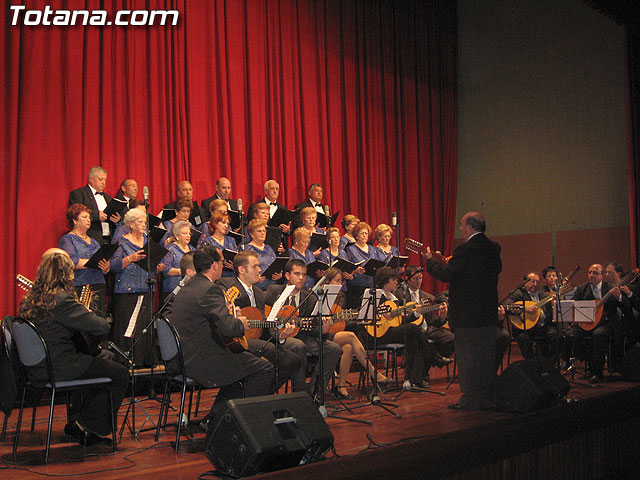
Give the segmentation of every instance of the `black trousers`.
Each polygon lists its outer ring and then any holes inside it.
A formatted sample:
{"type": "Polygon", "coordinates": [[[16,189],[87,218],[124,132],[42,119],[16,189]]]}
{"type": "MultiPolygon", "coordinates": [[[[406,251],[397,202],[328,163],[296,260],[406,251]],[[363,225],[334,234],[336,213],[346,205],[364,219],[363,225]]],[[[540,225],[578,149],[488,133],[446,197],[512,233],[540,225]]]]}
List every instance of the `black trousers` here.
{"type": "MultiPolygon", "coordinates": [[[[111,432],[111,420],[109,406],[109,394],[104,388],[96,388],[74,392],[71,398],[69,413],[69,421],[76,421],[84,428],[99,435],[106,436],[111,432]]],[[[85,372],[75,380],[98,377],[106,377],[112,379],[111,388],[114,413],[117,423],[117,413],[128,388],[130,377],[128,369],[119,363],[99,357],[94,357],[85,372]]]]}
{"type": "Polygon", "coordinates": [[[266,340],[252,339],[248,339],[249,351],[259,357],[262,357],[269,361],[277,371],[277,377],[274,372],[273,380],[270,389],[270,393],[274,393],[301,367],[301,360],[291,351],[280,345],[276,352],[276,346],[271,342],[266,340]]]}

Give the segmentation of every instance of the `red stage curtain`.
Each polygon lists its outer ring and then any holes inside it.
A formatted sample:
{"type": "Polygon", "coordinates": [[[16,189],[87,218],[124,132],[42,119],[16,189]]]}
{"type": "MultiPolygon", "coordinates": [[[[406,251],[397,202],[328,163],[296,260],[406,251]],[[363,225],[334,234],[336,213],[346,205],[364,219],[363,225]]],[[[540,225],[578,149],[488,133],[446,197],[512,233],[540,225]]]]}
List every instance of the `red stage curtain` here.
{"type": "Polygon", "coordinates": [[[410,236],[450,253],[455,225],[457,134],[455,64],[456,40],[456,4],[448,0],[420,1],[329,0],[127,1],[42,1],[27,1],[27,8],[104,9],[175,9],[181,13],[178,27],[12,26],[7,12],[0,16],[3,34],[0,62],[4,66],[0,84],[3,106],[3,191],[5,219],[1,235],[5,258],[0,313],[13,313],[17,297],[13,279],[17,272],[33,278],[42,250],[54,245],[67,229],[64,215],[69,191],[85,184],[88,168],[101,164],[109,173],[107,191],[114,195],[121,180],[129,176],[150,187],[152,211],[173,199],[177,182],[190,178],[198,201],[213,194],[215,179],[223,174],[232,180],[234,198],[243,197],[245,206],[260,197],[264,180],[274,177],[282,186],[281,201],[291,206],[304,198],[307,184],[320,181],[332,210],[355,214],[375,227],[380,222],[390,223],[391,211],[398,211],[401,237],[410,236]]]}

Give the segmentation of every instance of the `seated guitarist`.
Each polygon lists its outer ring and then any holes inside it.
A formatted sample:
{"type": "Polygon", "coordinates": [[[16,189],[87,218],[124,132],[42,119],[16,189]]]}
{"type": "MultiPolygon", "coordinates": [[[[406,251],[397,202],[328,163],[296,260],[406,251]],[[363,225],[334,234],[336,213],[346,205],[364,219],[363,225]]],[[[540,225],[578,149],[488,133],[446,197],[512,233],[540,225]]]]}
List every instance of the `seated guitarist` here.
{"type": "MultiPolygon", "coordinates": [[[[318,355],[318,333],[317,328],[300,330],[296,338],[287,338],[284,347],[291,349],[301,358],[302,366],[293,376],[293,390],[298,391],[306,388],[311,394],[314,390],[315,380],[318,374],[318,365],[315,369],[308,387],[305,387],[306,375],[307,355],[318,355]]],[[[310,316],[318,298],[305,287],[307,264],[301,259],[290,259],[285,266],[284,273],[287,284],[296,286],[286,303],[299,307],[297,316],[310,316]]],[[[330,382],[343,349],[340,346],[326,337],[330,327],[330,322],[323,323],[322,327],[323,339],[323,370],[322,375],[325,387],[330,382]]],[[[266,293],[266,305],[273,305],[284,289],[285,285],[274,285],[268,287],[266,293]]]]}
{"type": "MultiPolygon", "coordinates": [[[[378,338],[378,344],[395,343],[404,343],[406,347],[407,378],[411,383],[412,389],[418,391],[429,388],[429,384],[427,380],[429,370],[432,365],[442,367],[452,362],[451,358],[443,357],[437,353],[434,347],[429,343],[419,327],[411,322],[411,318],[403,319],[404,323],[396,327],[390,327],[385,334],[378,338]]],[[[375,287],[383,290],[383,295],[379,302],[379,306],[388,300],[397,303],[397,298],[393,292],[398,288],[398,277],[395,269],[388,267],[382,267],[377,270],[375,276],[375,287]]],[[[365,340],[369,345],[373,342],[365,340]]]]}
{"type": "MultiPolygon", "coordinates": [[[[509,313],[509,318],[512,322],[512,335],[516,339],[522,354],[525,359],[533,358],[533,341],[537,343],[542,356],[552,359],[557,339],[557,329],[551,324],[552,316],[552,303],[549,302],[539,308],[534,305],[525,306],[525,313],[531,316],[539,314],[539,318],[533,327],[528,329],[528,323],[524,322],[527,328],[518,328],[515,323],[522,325],[521,310],[509,313]]],[[[538,302],[549,294],[539,288],[540,278],[536,272],[529,272],[522,278],[529,281],[520,289],[516,290],[506,301],[506,305],[525,302],[538,302]]]]}
{"type": "MultiPolygon", "coordinates": [[[[571,326],[568,341],[568,346],[572,346],[576,355],[585,358],[589,351],[587,347],[591,346],[591,368],[589,382],[598,383],[604,380],[603,376],[605,356],[608,349],[608,345],[613,332],[613,324],[616,320],[617,306],[617,295],[611,295],[605,302],[601,319],[597,326],[589,331],[582,329],[577,323],[571,326]]],[[[611,287],[609,283],[603,281],[603,270],[601,264],[592,264],[587,271],[588,282],[577,287],[573,299],[577,300],[598,300],[605,296],[611,287]]]]}
{"type": "Polygon", "coordinates": [[[273,393],[273,384],[274,368],[269,362],[249,352],[233,353],[225,347],[219,335],[231,337],[244,335],[245,328],[249,328],[249,322],[244,316],[236,317],[229,312],[222,287],[214,283],[221,277],[224,257],[218,247],[206,245],[195,251],[193,259],[196,273],[175,296],[169,319],[180,335],[185,363],[186,374],[205,387],[221,386],[212,409],[224,400],[241,397],[243,390],[246,397],[262,395],[273,393]]]}
{"type": "MultiPolygon", "coordinates": [[[[237,308],[244,309],[248,307],[257,308],[255,318],[247,314],[250,319],[263,321],[265,309],[265,292],[256,286],[262,279],[260,275],[261,269],[258,255],[253,250],[244,250],[236,255],[233,261],[233,265],[235,276],[221,278],[218,282],[226,290],[236,287],[240,293],[234,303],[237,308]]],[[[280,348],[276,354],[276,346],[269,340],[275,340],[275,335],[265,329],[262,339],[247,338],[248,350],[257,356],[265,358],[277,369],[277,380],[274,375],[274,384],[272,390],[277,392],[282,385],[301,367],[301,359],[288,349],[280,348]]],[[[279,330],[279,339],[285,339],[293,334],[295,328],[291,325],[287,325],[284,329],[279,330]]]]}

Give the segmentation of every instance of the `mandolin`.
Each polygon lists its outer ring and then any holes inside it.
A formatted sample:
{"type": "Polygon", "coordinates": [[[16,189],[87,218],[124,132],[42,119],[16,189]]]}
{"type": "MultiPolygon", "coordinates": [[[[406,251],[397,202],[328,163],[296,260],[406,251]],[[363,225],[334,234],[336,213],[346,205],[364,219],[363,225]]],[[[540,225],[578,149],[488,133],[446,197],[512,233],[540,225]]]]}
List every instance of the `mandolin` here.
{"type": "MultiPolygon", "coordinates": [[[[240,353],[248,350],[248,343],[245,336],[229,337],[219,334],[218,335],[219,339],[228,350],[233,353],[240,353]]],[[[233,286],[224,292],[225,303],[229,312],[232,316],[235,316],[235,301],[240,295],[240,290],[235,286],[233,286]]]]}
{"type": "MultiPolygon", "coordinates": [[[[409,251],[414,253],[421,254],[426,254],[427,250],[423,243],[413,239],[409,238],[405,238],[404,243],[405,248],[409,251]]],[[[451,256],[444,256],[441,252],[437,251],[431,251],[432,259],[438,262],[443,264],[447,264],[451,258],[451,256]]]]}

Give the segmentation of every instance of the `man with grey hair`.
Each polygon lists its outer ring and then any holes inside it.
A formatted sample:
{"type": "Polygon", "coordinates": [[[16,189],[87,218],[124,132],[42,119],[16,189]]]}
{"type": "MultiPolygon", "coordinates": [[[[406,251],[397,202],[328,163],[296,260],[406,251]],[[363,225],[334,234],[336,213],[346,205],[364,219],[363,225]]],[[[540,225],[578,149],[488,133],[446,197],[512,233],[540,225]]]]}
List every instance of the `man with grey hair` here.
{"type": "Polygon", "coordinates": [[[486,223],[483,215],[478,212],[468,212],[461,219],[460,229],[464,243],[456,248],[447,264],[435,260],[429,247],[424,255],[427,259],[427,270],[434,278],[449,283],[449,323],[455,336],[455,351],[459,368],[460,388],[462,395],[457,403],[448,406],[454,409],[479,410],[491,408],[490,388],[495,376],[496,325],[498,321],[498,296],[497,289],[498,277],[502,267],[500,256],[501,246],[485,236],[486,223]]]}
{"type": "MultiPolygon", "coordinates": [[[[269,218],[270,220],[279,208],[286,209],[284,205],[278,201],[280,190],[280,186],[277,181],[270,179],[265,182],[264,186],[265,196],[252,204],[249,208],[248,220],[255,218],[253,207],[259,203],[266,203],[269,207],[269,218]]],[[[291,221],[287,224],[280,224],[279,227],[283,233],[288,235],[291,230],[291,221]]]]}
{"type": "Polygon", "coordinates": [[[114,198],[122,201],[127,203],[127,211],[130,207],[129,206],[130,201],[137,198],[138,190],[138,185],[135,179],[129,178],[125,178],[122,182],[119,189],[114,198]]]}
{"type": "Polygon", "coordinates": [[[71,191],[69,195],[69,205],[76,204],[81,204],[87,206],[91,211],[91,225],[86,234],[95,239],[101,244],[108,243],[116,223],[120,221],[121,216],[116,213],[112,215],[108,218],[104,211],[108,204],[113,198],[104,192],[107,178],[107,172],[103,167],[97,166],[90,169],[88,175],[88,185],[71,191]]]}

